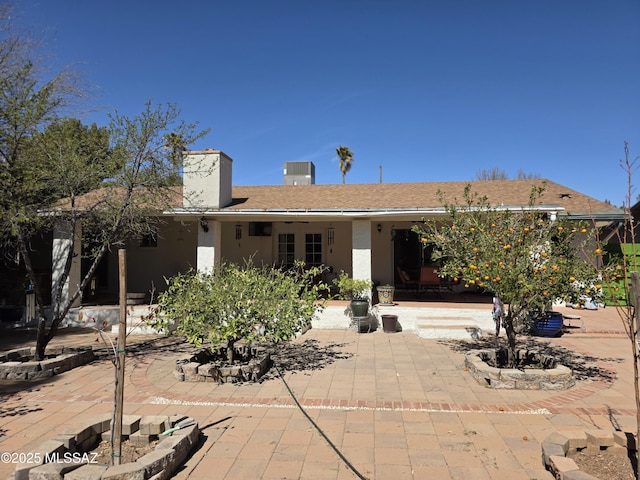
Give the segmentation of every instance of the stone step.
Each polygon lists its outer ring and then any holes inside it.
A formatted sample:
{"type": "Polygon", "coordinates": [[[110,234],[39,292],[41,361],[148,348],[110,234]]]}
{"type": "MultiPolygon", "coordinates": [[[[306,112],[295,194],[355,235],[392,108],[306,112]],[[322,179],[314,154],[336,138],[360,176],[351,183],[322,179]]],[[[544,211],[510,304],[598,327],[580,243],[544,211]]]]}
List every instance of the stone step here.
{"type": "Polygon", "coordinates": [[[429,315],[431,316],[418,315],[416,318],[416,333],[422,338],[436,338],[465,339],[470,340],[482,337],[483,332],[481,327],[478,324],[475,318],[468,316],[445,316],[429,315]]]}
{"type": "Polygon", "coordinates": [[[416,323],[416,332],[419,337],[424,338],[449,339],[458,339],[469,340],[481,338],[483,335],[483,330],[477,324],[473,323],[443,324],[428,324],[416,323]]]}

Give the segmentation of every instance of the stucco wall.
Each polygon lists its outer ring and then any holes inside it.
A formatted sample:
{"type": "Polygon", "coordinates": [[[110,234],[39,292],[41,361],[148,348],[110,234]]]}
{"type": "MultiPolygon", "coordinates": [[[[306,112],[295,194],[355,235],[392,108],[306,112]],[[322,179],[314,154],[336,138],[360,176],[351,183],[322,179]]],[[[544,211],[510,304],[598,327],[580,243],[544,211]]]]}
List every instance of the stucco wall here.
{"type": "MultiPolygon", "coordinates": [[[[244,260],[252,256],[255,264],[274,264],[278,257],[278,233],[295,233],[296,258],[305,258],[305,233],[322,233],[323,265],[333,268],[333,274],[325,274],[325,280],[331,282],[342,270],[352,275],[352,253],[353,239],[351,223],[347,221],[337,222],[272,222],[272,236],[249,236],[249,222],[228,221],[221,223],[222,261],[244,264],[244,260]],[[328,229],[333,228],[333,244],[328,244],[328,229]],[[236,225],[240,226],[241,238],[236,239],[236,225]]],[[[158,291],[163,291],[166,286],[164,278],[196,267],[197,236],[200,226],[197,220],[179,220],[169,219],[161,226],[156,247],[140,247],[138,241],[127,244],[128,272],[128,291],[133,292],[148,292],[153,282],[158,291]]],[[[370,234],[371,259],[366,258],[365,250],[361,251],[362,262],[371,262],[371,276],[374,281],[393,284],[394,278],[393,242],[391,235],[392,228],[410,228],[410,223],[365,221],[361,225],[360,235],[370,234]],[[377,231],[377,223],[381,223],[381,232],[377,231]]],[[[108,254],[108,287],[100,293],[118,294],[118,281],[117,250],[108,254]]]]}
{"type": "MultiPolygon", "coordinates": [[[[163,291],[166,287],[165,276],[172,276],[179,272],[184,272],[196,267],[196,244],[198,226],[196,222],[178,221],[169,219],[160,228],[156,247],[141,247],[138,241],[127,244],[127,283],[129,292],[148,292],[153,284],[158,291],[163,291]]],[[[102,293],[118,294],[118,267],[117,250],[115,249],[107,256],[108,268],[108,285],[102,293]]]]}

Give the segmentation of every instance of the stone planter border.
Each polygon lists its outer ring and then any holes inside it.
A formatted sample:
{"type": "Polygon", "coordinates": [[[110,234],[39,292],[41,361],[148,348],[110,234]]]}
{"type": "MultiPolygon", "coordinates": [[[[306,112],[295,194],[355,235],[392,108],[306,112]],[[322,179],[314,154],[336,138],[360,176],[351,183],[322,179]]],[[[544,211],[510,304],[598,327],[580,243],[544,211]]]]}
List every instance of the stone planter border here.
{"type": "Polygon", "coordinates": [[[553,474],[555,479],[574,480],[599,480],[593,476],[581,471],[575,461],[567,456],[578,451],[583,451],[588,454],[598,454],[604,451],[615,455],[628,456],[630,450],[634,452],[637,448],[637,440],[632,433],[618,431],[596,430],[573,430],[569,431],[555,432],[545,438],[542,444],[542,455],[545,468],[553,474]]]}
{"type": "Polygon", "coordinates": [[[552,357],[525,350],[518,351],[518,358],[527,358],[533,361],[539,361],[542,366],[547,368],[515,369],[493,367],[487,364],[487,360],[495,360],[496,350],[472,350],[465,355],[465,366],[468,372],[482,385],[496,389],[550,390],[562,390],[567,389],[575,385],[575,379],[570,368],[556,363],[552,357]]]}
{"type": "MultiPolygon", "coordinates": [[[[188,359],[182,359],[176,360],[176,366],[174,372],[176,379],[187,382],[203,382],[234,383],[246,381],[258,381],[271,367],[272,361],[269,353],[252,348],[252,359],[245,364],[231,365],[221,365],[212,361],[215,359],[226,358],[226,346],[214,354],[206,350],[202,351],[188,359]]],[[[239,357],[246,356],[245,346],[239,346],[234,349],[239,357]]]]}
{"type": "Polygon", "coordinates": [[[115,466],[110,466],[93,463],[91,455],[85,453],[96,447],[103,440],[109,440],[110,433],[111,414],[98,415],[95,422],[85,427],[69,428],[60,433],[52,440],[45,441],[33,451],[24,455],[33,462],[17,464],[14,474],[14,480],[29,480],[49,478],[58,478],[67,480],[148,479],[158,480],[171,478],[172,474],[186,459],[199,440],[200,432],[198,425],[192,418],[183,416],[155,416],[123,415],[123,439],[139,445],[148,445],[151,441],[159,440],[152,452],[148,453],[135,461],[115,466]],[[193,425],[175,431],[167,435],[160,435],[177,424],[185,424],[194,421],[193,425]]]}
{"type": "Polygon", "coordinates": [[[49,377],[72,369],[90,362],[95,358],[93,350],[89,347],[65,347],[50,347],[45,350],[45,356],[50,358],[40,361],[21,361],[22,358],[29,357],[33,358],[35,351],[35,347],[21,348],[8,351],[0,354],[0,379],[15,380],[30,380],[49,377]]]}

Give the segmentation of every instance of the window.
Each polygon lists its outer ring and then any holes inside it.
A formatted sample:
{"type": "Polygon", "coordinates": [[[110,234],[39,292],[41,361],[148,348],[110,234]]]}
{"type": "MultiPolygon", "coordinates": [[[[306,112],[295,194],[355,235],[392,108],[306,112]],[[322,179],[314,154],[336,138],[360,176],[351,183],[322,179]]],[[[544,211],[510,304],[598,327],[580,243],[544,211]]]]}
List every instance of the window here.
{"type": "Polygon", "coordinates": [[[295,235],[291,233],[282,233],[278,235],[278,263],[282,266],[286,268],[290,268],[294,265],[295,257],[295,235]]]}
{"type": "Polygon", "coordinates": [[[308,265],[318,266],[322,264],[322,234],[318,233],[312,234],[305,234],[305,263],[308,265]]]}

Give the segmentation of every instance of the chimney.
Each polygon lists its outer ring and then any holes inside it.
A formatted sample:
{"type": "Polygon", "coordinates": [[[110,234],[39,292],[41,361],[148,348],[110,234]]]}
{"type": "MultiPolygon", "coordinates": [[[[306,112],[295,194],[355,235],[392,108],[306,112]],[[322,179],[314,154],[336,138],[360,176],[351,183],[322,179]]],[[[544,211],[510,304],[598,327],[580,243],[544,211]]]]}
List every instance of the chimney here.
{"type": "Polygon", "coordinates": [[[230,204],[232,200],[232,159],[219,150],[207,149],[203,151],[189,151],[185,153],[183,172],[183,208],[221,208],[230,204]]]}
{"type": "Polygon", "coordinates": [[[308,161],[304,162],[285,162],[284,169],[284,185],[304,185],[315,184],[315,167],[312,161],[308,161]]]}

